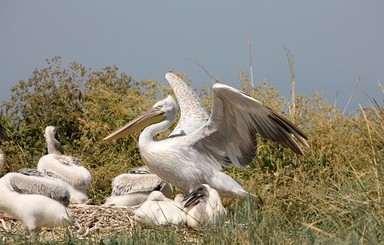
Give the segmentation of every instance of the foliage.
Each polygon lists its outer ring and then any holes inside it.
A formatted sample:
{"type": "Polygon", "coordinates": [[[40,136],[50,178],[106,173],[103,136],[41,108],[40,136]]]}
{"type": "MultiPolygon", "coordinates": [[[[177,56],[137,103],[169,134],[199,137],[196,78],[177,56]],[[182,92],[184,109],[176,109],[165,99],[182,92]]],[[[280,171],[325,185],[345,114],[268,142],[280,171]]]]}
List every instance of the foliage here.
{"type": "Polygon", "coordinates": [[[46,126],[51,125],[58,127],[60,136],[59,140],[67,153],[82,159],[83,165],[93,172],[93,187],[90,192],[94,200],[101,202],[106,192],[110,190],[110,182],[113,177],[135,165],[142,165],[135,142],[134,136],[107,144],[101,142],[102,138],[112,131],[151,106],[155,99],[157,90],[155,81],[134,81],[125,73],[118,74],[118,67],[107,67],[99,71],[91,71],[77,63],[70,64],[69,68],[62,68],[60,56],[47,60],[47,67],[33,72],[32,77],[27,81],[20,81],[18,85],[13,87],[11,101],[4,103],[8,131],[12,141],[3,143],[3,148],[8,158],[8,171],[13,171],[23,167],[36,167],[39,158],[46,153],[45,141],[43,133],[46,126]]]}
{"type": "MultiPolygon", "coordinates": [[[[310,147],[304,150],[305,156],[296,156],[291,151],[269,141],[258,139],[258,156],[250,167],[243,169],[226,169],[225,171],[244,185],[246,189],[263,197],[264,204],[261,208],[243,200],[223,200],[230,211],[226,226],[199,231],[167,228],[153,230],[135,227],[128,236],[108,237],[101,243],[133,243],[144,240],[150,243],[176,244],[183,243],[293,244],[334,243],[365,243],[376,244],[384,242],[384,203],[383,199],[384,177],[384,107],[372,99],[370,107],[362,108],[348,115],[342,115],[339,109],[331,105],[318,92],[309,97],[296,95],[296,115],[289,114],[289,104],[268,81],[262,81],[254,87],[249,86],[249,78],[240,72],[240,78],[245,92],[291,120],[308,135],[310,147]]],[[[171,92],[169,88],[155,81],[135,81],[128,74],[122,73],[114,66],[95,71],[88,69],[77,63],[70,64],[68,68],[62,68],[60,56],[47,61],[47,67],[33,72],[29,81],[21,81],[12,90],[12,99],[3,105],[4,113],[0,119],[13,141],[2,143],[2,149],[8,156],[8,166],[5,171],[12,171],[22,167],[35,167],[39,158],[46,153],[42,130],[48,125],[59,126],[60,140],[67,153],[81,158],[84,165],[91,170],[93,177],[90,195],[95,203],[101,203],[110,192],[110,184],[113,177],[127,171],[130,167],[142,164],[137,146],[137,134],[108,143],[101,142],[102,138],[149,108],[155,101],[171,92]]],[[[210,109],[210,88],[205,87],[200,94],[204,104],[210,109]]],[[[74,236],[68,242],[78,242],[74,236]]]]}

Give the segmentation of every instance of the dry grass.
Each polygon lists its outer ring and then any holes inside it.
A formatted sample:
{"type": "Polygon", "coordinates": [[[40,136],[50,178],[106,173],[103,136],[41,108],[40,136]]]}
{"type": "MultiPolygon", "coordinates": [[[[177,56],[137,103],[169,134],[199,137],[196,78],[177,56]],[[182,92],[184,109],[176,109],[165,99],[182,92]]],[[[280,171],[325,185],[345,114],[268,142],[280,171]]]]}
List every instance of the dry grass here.
{"type": "MultiPolygon", "coordinates": [[[[72,207],[81,226],[80,231],[69,229],[43,229],[40,235],[40,243],[129,244],[133,243],[148,244],[384,244],[384,106],[372,99],[368,106],[362,106],[348,115],[329,103],[317,92],[310,98],[297,94],[294,100],[287,101],[265,80],[251,88],[249,78],[241,73],[241,79],[244,83],[244,91],[294,122],[308,135],[310,148],[304,150],[305,156],[298,156],[276,144],[259,139],[258,155],[251,167],[244,169],[225,169],[227,173],[241,183],[245,189],[262,197],[265,204],[258,208],[252,201],[225,199],[224,204],[229,212],[226,225],[195,230],[182,227],[167,227],[143,228],[133,223],[129,211],[96,206],[72,207]],[[290,105],[295,101],[295,111],[290,105]]],[[[126,77],[116,76],[113,69],[92,75],[92,91],[84,94],[85,102],[84,111],[80,111],[73,117],[76,123],[68,125],[65,146],[69,152],[83,160],[94,176],[90,192],[90,199],[99,205],[110,192],[111,178],[132,167],[142,164],[137,147],[137,135],[106,144],[99,142],[105,134],[146,110],[155,99],[156,85],[153,81],[147,83],[150,93],[140,93],[144,88],[131,83],[125,86],[126,77]]],[[[12,142],[2,144],[3,151],[9,154],[10,163],[6,170],[10,171],[23,167],[33,167],[42,153],[43,137],[38,128],[47,124],[68,124],[66,115],[59,114],[53,116],[35,117],[23,114],[28,120],[19,121],[37,122],[34,129],[26,125],[10,132],[17,135],[12,142]],[[60,116],[62,121],[52,122],[48,120],[60,116]],[[26,147],[34,145],[34,154],[26,147]]],[[[5,219],[10,228],[9,233],[0,228],[1,243],[19,243],[27,239],[26,233],[19,222],[5,219]]],[[[210,89],[204,89],[201,101],[210,107],[210,89]]],[[[12,107],[16,111],[20,114],[20,107],[12,107]]],[[[43,104],[36,99],[36,107],[43,104]]],[[[29,93],[25,98],[36,98],[29,93]]],[[[384,91],[383,85],[379,83],[378,87],[384,91]]],[[[49,109],[40,108],[44,113],[49,109]]]]}
{"type": "MultiPolygon", "coordinates": [[[[100,205],[71,205],[69,208],[73,213],[79,225],[78,229],[74,227],[66,228],[42,228],[39,234],[39,241],[41,242],[64,241],[66,236],[76,236],[77,239],[82,240],[100,240],[106,236],[115,236],[122,234],[130,233],[134,224],[132,217],[133,217],[132,209],[120,207],[119,208],[99,206],[100,205]]],[[[3,242],[14,242],[11,237],[15,235],[16,237],[25,235],[26,239],[29,235],[21,222],[16,220],[4,213],[0,213],[0,220],[2,220],[2,226],[0,229],[0,233],[1,237],[5,237],[9,240],[3,240],[3,242]],[[25,229],[25,234],[19,232],[25,229]]]]}

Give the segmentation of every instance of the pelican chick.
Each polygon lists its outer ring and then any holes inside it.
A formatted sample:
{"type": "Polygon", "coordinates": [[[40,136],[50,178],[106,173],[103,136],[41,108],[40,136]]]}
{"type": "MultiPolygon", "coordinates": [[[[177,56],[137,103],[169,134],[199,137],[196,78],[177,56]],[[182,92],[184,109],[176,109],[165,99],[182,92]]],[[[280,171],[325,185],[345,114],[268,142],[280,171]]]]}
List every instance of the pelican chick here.
{"type": "Polygon", "coordinates": [[[186,221],[186,215],[181,204],[165,197],[163,193],[159,191],[153,191],[148,197],[146,201],[137,208],[133,210],[134,214],[134,219],[140,224],[146,226],[174,225],[184,225],[186,221]]]}
{"type": "Polygon", "coordinates": [[[57,129],[53,126],[47,126],[44,134],[46,141],[48,152],[48,154],[40,158],[37,167],[38,170],[44,172],[50,172],[54,174],[58,178],[66,183],[70,192],[71,197],[70,202],[76,204],[82,204],[87,202],[88,200],[87,192],[92,178],[91,173],[87,169],[80,165],[80,160],[76,158],[71,156],[65,155],[61,145],[57,139],[58,135],[57,129]]]}
{"type": "Polygon", "coordinates": [[[215,83],[212,88],[212,111],[210,117],[206,112],[197,95],[185,82],[173,73],[167,73],[166,78],[171,85],[179,103],[181,112],[178,124],[168,137],[158,141],[154,137],[168,129],[175,122],[178,106],[171,95],[156,103],[150,110],[104,138],[104,141],[120,138],[131,133],[142,130],[139,139],[139,148],[141,156],[145,164],[151,171],[165,181],[188,193],[198,186],[204,183],[215,189],[223,196],[244,198],[249,194],[240,184],[222,171],[222,167],[245,167],[251,164],[256,155],[257,141],[258,135],[277,142],[298,154],[304,154],[296,141],[300,141],[303,145],[308,147],[304,133],[295,125],[255,99],[234,88],[221,84],[215,83]]]}
{"type": "Polygon", "coordinates": [[[20,174],[24,176],[16,175],[15,174],[14,178],[21,178],[17,185],[12,185],[13,189],[25,194],[36,194],[43,195],[55,200],[68,208],[70,201],[70,193],[67,184],[59,179],[53,174],[49,172],[42,172],[36,169],[23,168],[16,171],[17,174],[20,174]]]}
{"type": "Polygon", "coordinates": [[[173,193],[172,186],[168,183],[165,182],[156,175],[151,173],[146,166],[130,169],[127,174],[121,174],[114,178],[112,182],[112,192],[111,196],[107,198],[104,205],[109,206],[121,206],[130,207],[139,205],[147,199],[151,192],[156,190],[162,192],[167,198],[171,197],[173,193]]]}
{"type": "Polygon", "coordinates": [[[52,227],[78,225],[74,219],[72,214],[67,208],[69,201],[69,192],[65,185],[54,178],[48,177],[44,174],[22,169],[20,173],[11,172],[0,178],[0,210],[8,214],[21,221],[27,228],[34,237],[39,228],[44,227],[52,227]]]}
{"type": "Polygon", "coordinates": [[[187,214],[186,213],[187,221],[187,226],[194,228],[203,226],[212,225],[219,225],[224,223],[227,213],[222,203],[219,195],[217,191],[206,184],[202,184],[194,189],[189,195],[185,197],[184,202],[184,210],[187,214]]]}

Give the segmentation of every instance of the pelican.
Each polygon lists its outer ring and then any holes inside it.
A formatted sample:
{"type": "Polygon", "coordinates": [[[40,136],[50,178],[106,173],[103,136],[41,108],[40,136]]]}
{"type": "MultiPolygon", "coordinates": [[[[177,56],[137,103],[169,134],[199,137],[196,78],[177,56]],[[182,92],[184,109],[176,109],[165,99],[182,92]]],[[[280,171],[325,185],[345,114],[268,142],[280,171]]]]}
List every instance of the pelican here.
{"type": "Polygon", "coordinates": [[[121,206],[130,207],[139,205],[145,201],[148,197],[151,192],[155,190],[161,191],[167,198],[171,197],[173,193],[172,186],[161,179],[156,175],[151,173],[146,166],[130,169],[127,174],[121,174],[114,178],[112,182],[112,195],[106,199],[105,206],[121,206]]]}
{"type": "Polygon", "coordinates": [[[32,236],[35,236],[37,230],[42,227],[52,227],[78,225],[74,219],[72,214],[67,207],[69,203],[69,192],[65,184],[58,180],[36,170],[28,169],[23,169],[18,172],[7,173],[0,180],[0,211],[7,213],[22,222],[28,229],[32,236]]]}
{"type": "Polygon", "coordinates": [[[140,224],[146,226],[172,225],[178,225],[176,226],[184,225],[186,221],[186,215],[180,202],[177,202],[173,200],[166,198],[162,192],[158,191],[152,191],[145,202],[141,204],[138,208],[133,210],[134,214],[134,219],[140,224]]]}
{"type": "MultiPolygon", "coordinates": [[[[47,172],[42,172],[36,169],[23,168],[16,171],[17,174],[21,174],[23,178],[23,182],[21,181],[13,188],[27,194],[32,193],[43,195],[55,200],[63,205],[67,207],[70,202],[70,194],[69,189],[66,183],[57,178],[54,174],[47,172]]],[[[19,177],[21,175],[16,175],[19,177]]]]}
{"type": "Polygon", "coordinates": [[[37,167],[38,170],[42,172],[50,172],[57,176],[61,180],[67,183],[70,193],[71,198],[70,201],[71,203],[80,204],[86,203],[88,200],[87,191],[91,181],[91,173],[85,168],[80,165],[80,160],[71,156],[63,155],[63,150],[61,144],[57,141],[58,132],[54,126],[47,126],[44,134],[46,141],[48,152],[48,154],[40,158],[37,167]]]}
{"type": "Polygon", "coordinates": [[[187,226],[194,228],[202,226],[211,225],[219,225],[224,223],[227,213],[222,203],[219,195],[217,191],[206,184],[202,184],[194,189],[189,195],[185,197],[184,202],[184,210],[187,214],[187,226]]]}
{"type": "Polygon", "coordinates": [[[181,113],[179,122],[169,136],[161,140],[154,139],[155,136],[169,128],[175,120],[178,107],[174,99],[170,96],[156,103],[150,110],[104,138],[104,141],[121,138],[126,135],[144,129],[139,137],[139,147],[141,156],[146,166],[155,174],[165,181],[188,193],[201,184],[207,184],[212,188],[217,190],[221,196],[245,198],[249,193],[243,189],[241,185],[222,171],[222,167],[245,167],[251,164],[256,155],[257,139],[258,134],[265,138],[275,141],[299,154],[304,154],[295,139],[295,138],[308,148],[307,138],[302,131],[289,121],[255,99],[232,87],[217,83],[212,86],[212,111],[210,117],[203,107],[196,93],[181,79],[173,73],[167,73],[165,77],[172,87],[180,106],[181,113]]]}

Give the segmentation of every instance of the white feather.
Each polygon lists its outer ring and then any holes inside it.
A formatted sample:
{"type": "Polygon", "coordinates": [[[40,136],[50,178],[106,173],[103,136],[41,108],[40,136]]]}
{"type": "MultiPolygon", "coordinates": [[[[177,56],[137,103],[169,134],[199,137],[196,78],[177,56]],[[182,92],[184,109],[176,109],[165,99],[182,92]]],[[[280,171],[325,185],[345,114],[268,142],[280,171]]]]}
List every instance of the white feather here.
{"type": "Polygon", "coordinates": [[[182,79],[171,73],[167,73],[166,77],[171,85],[179,102],[181,113],[180,120],[174,131],[167,137],[161,140],[153,138],[168,129],[173,123],[176,117],[178,106],[174,99],[170,96],[158,102],[148,111],[106,137],[104,140],[116,139],[137,131],[143,129],[139,139],[139,147],[141,156],[146,166],[155,174],[165,181],[188,193],[201,184],[207,184],[218,191],[220,195],[232,197],[245,197],[249,194],[233,179],[221,171],[223,166],[228,167],[244,167],[251,164],[256,155],[257,141],[258,135],[277,142],[299,154],[303,153],[295,139],[301,142],[304,146],[308,146],[305,135],[292,123],[258,101],[238,90],[222,84],[214,84],[212,90],[212,111],[209,118],[197,96],[182,79]]]}
{"type": "Polygon", "coordinates": [[[166,197],[170,198],[173,194],[173,190],[171,185],[165,182],[156,175],[151,173],[147,168],[140,167],[131,169],[128,173],[119,175],[113,179],[112,184],[112,192],[111,196],[106,199],[105,205],[110,206],[121,206],[130,207],[134,206],[139,205],[144,202],[152,191],[157,190],[161,191],[166,197]]]}
{"type": "MultiPolygon", "coordinates": [[[[16,173],[8,173],[0,179],[0,210],[7,213],[22,222],[33,235],[40,227],[48,227],[63,226],[76,225],[77,223],[69,209],[57,201],[43,195],[35,194],[27,194],[16,191],[10,187],[19,185],[18,181],[22,181],[26,179],[22,174],[16,173]]],[[[33,182],[30,182],[31,186],[29,191],[33,192],[34,187],[33,182]]],[[[45,188],[50,188],[47,184],[45,188]]]]}
{"type": "Polygon", "coordinates": [[[208,185],[204,184],[197,187],[186,198],[185,205],[189,204],[187,208],[184,205],[184,210],[187,214],[187,226],[194,228],[211,225],[221,225],[224,223],[227,213],[221,201],[220,197],[218,193],[215,189],[213,189],[208,185]]]}
{"type": "Polygon", "coordinates": [[[186,215],[180,203],[174,201],[165,197],[161,192],[157,191],[153,191],[148,197],[149,198],[136,209],[134,211],[134,219],[140,224],[146,226],[172,225],[184,225],[186,221],[186,215]]]}
{"type": "Polygon", "coordinates": [[[47,126],[45,130],[45,136],[48,150],[48,154],[40,158],[37,167],[38,170],[43,172],[45,171],[54,173],[58,178],[67,183],[71,196],[71,203],[86,203],[88,200],[87,191],[92,179],[91,173],[87,169],[80,165],[80,160],[71,156],[63,155],[63,151],[60,144],[56,138],[57,136],[57,131],[55,127],[51,126],[47,126]]]}

